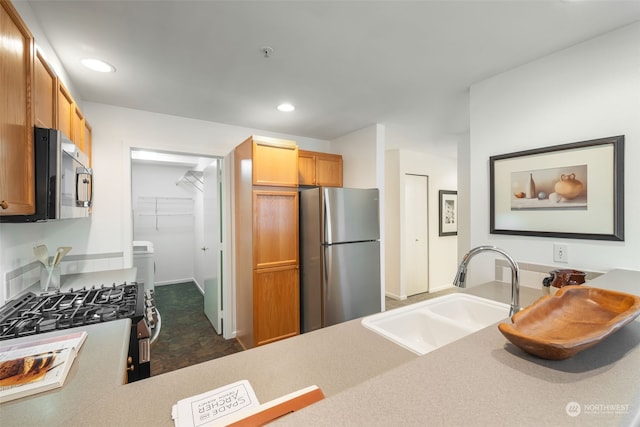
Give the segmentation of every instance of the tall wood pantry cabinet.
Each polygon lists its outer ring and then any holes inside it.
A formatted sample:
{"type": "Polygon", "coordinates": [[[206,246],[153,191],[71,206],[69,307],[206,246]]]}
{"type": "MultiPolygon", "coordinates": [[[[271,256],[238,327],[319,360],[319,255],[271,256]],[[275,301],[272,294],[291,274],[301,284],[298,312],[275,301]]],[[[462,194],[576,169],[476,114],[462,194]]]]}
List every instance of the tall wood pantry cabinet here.
{"type": "Polygon", "coordinates": [[[234,177],[236,264],[236,319],[237,339],[244,348],[250,348],[296,335],[300,332],[299,283],[298,202],[298,150],[296,142],[263,137],[251,136],[234,150],[234,177]]]}

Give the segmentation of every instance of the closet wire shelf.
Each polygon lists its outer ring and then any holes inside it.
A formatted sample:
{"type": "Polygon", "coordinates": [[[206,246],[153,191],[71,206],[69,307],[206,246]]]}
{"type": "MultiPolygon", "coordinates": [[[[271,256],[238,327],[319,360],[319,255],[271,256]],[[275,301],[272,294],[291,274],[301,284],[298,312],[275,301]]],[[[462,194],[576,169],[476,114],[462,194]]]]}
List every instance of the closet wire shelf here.
{"type": "Polygon", "coordinates": [[[186,197],[167,197],[145,196],[139,196],[136,201],[135,214],[140,217],[151,216],[155,218],[155,230],[159,231],[159,217],[166,216],[193,216],[193,199],[186,197]]]}

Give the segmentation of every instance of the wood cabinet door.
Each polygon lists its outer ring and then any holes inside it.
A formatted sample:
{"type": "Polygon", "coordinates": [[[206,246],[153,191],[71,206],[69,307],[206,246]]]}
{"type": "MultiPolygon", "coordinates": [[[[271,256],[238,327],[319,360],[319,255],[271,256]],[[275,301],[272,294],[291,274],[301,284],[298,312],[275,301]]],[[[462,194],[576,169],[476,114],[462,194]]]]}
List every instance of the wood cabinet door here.
{"type": "Polygon", "coordinates": [[[316,154],[316,185],[321,186],[342,187],[343,183],[343,165],[342,156],[325,154],[316,154]]]}
{"type": "Polygon", "coordinates": [[[92,128],[85,118],[84,123],[84,151],[88,158],[88,165],[86,166],[91,166],[92,162],[92,128]]]}
{"type": "Polygon", "coordinates": [[[256,346],[297,335],[300,331],[299,284],[299,271],[298,266],[269,269],[254,270],[254,340],[256,346]]]}
{"type": "Polygon", "coordinates": [[[254,139],[252,156],[253,166],[252,170],[253,174],[253,185],[296,187],[298,186],[298,149],[295,143],[289,143],[284,141],[280,143],[276,140],[264,141],[260,139],[254,139]]]}
{"type": "Polygon", "coordinates": [[[78,106],[74,102],[72,106],[72,115],[71,120],[72,122],[71,139],[80,150],[86,153],[85,147],[84,134],[85,127],[84,126],[84,117],[81,111],[78,106]]]}
{"type": "Polygon", "coordinates": [[[72,139],[73,130],[73,126],[72,122],[74,113],[75,113],[73,109],[74,103],[73,99],[68,91],[61,81],[57,78],[57,114],[58,122],[56,128],[68,137],[72,139]]]}
{"type": "Polygon", "coordinates": [[[57,123],[56,110],[57,110],[56,99],[56,75],[43,57],[40,51],[37,49],[34,64],[34,89],[33,93],[35,108],[35,125],[39,127],[48,128],[55,128],[57,123]]]}
{"type": "Polygon", "coordinates": [[[298,237],[299,233],[298,226],[298,191],[274,191],[253,190],[253,255],[254,269],[267,268],[290,265],[298,265],[298,248],[299,244],[298,237]]]}
{"type": "Polygon", "coordinates": [[[31,214],[35,212],[34,174],[33,107],[31,99],[33,72],[33,37],[15,9],[9,1],[0,0],[0,40],[7,42],[5,46],[0,45],[0,151],[0,215],[16,215],[31,214]]]}
{"type": "Polygon", "coordinates": [[[315,162],[315,157],[313,153],[307,151],[299,150],[298,155],[298,185],[308,185],[310,186],[315,185],[316,179],[315,175],[316,171],[315,162]]]}

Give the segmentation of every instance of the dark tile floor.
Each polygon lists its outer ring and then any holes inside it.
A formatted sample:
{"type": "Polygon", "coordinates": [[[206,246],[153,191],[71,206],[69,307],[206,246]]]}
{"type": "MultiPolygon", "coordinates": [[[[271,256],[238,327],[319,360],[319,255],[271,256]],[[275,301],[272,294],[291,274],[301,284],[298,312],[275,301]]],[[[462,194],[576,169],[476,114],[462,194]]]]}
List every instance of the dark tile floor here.
{"type": "Polygon", "coordinates": [[[181,368],[242,351],[241,347],[236,340],[225,340],[222,336],[217,334],[204,314],[204,299],[194,282],[155,286],[155,300],[162,319],[162,328],[158,338],[151,348],[151,374],[154,376],[181,368]]]}

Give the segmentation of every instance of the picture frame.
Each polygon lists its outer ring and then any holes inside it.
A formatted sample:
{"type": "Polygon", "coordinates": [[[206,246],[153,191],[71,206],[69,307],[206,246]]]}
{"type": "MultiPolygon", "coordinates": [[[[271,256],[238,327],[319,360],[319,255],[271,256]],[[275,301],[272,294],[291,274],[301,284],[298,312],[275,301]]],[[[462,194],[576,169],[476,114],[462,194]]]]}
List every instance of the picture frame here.
{"type": "Polygon", "coordinates": [[[457,191],[445,190],[439,190],[439,236],[453,236],[457,235],[458,229],[457,194],[457,191]]]}
{"type": "Polygon", "coordinates": [[[490,234],[499,234],[581,239],[624,241],[624,135],[577,142],[499,155],[490,157],[490,234]]]}

